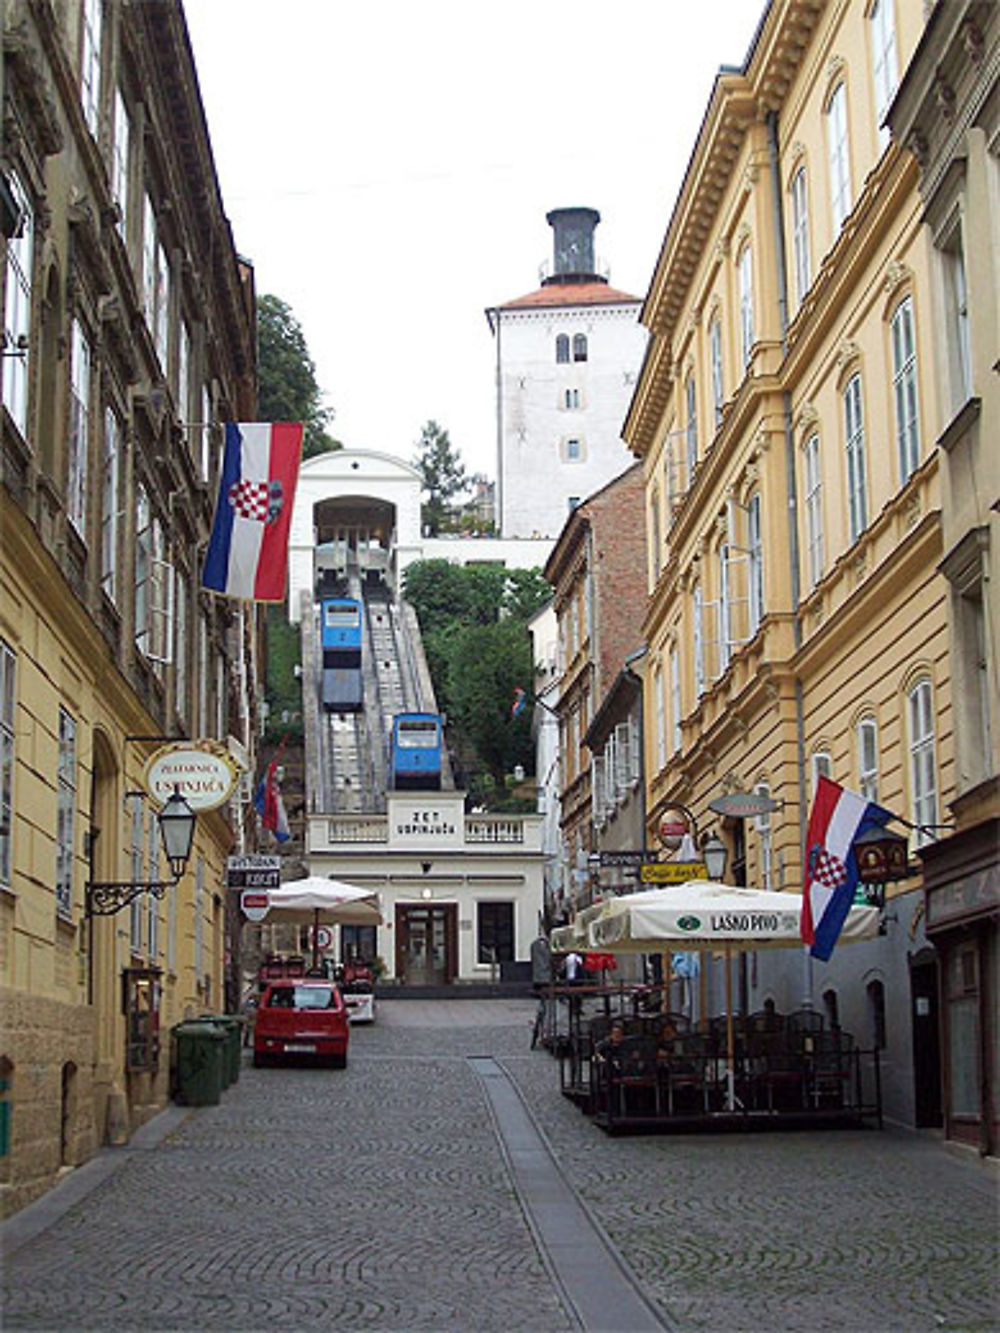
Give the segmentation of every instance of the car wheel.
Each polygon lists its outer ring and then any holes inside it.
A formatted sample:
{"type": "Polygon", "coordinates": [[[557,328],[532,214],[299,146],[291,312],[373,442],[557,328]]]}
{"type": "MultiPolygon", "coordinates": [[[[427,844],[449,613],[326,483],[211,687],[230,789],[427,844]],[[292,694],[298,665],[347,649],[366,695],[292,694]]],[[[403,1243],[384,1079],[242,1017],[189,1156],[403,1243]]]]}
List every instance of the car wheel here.
{"type": "Polygon", "coordinates": [[[253,1066],[259,1068],[265,1066],[268,1062],[268,1057],[261,1053],[256,1051],[254,1051],[252,1060],[253,1066]]]}
{"type": "Polygon", "coordinates": [[[333,1068],[340,1069],[345,1069],[347,1066],[347,1053],[331,1056],[331,1064],[333,1068]]]}

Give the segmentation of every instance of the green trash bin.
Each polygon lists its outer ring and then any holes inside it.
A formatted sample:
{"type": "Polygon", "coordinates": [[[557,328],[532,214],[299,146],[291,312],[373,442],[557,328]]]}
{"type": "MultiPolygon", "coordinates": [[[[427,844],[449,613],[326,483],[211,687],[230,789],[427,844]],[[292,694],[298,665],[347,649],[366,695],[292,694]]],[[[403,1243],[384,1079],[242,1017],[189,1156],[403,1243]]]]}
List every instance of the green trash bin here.
{"type": "Polygon", "coordinates": [[[177,1045],[177,1085],[176,1100],[182,1104],[193,1106],[217,1105],[221,1097],[225,1059],[226,1035],[222,1028],[213,1023],[191,1020],[177,1025],[172,1029],[177,1045]]]}
{"type": "Polygon", "coordinates": [[[223,1076],[223,1090],[238,1081],[240,1075],[243,1019],[237,1015],[223,1014],[201,1015],[200,1021],[214,1024],[222,1030],[226,1040],[223,1076]]]}

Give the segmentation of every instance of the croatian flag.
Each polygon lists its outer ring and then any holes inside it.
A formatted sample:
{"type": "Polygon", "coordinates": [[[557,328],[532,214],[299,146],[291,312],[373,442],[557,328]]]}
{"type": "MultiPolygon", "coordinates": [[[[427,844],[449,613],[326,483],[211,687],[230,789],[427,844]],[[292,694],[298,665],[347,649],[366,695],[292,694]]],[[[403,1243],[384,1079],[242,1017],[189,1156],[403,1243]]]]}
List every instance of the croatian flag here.
{"type": "Polygon", "coordinates": [[[831,955],[851,906],[859,879],[853,844],[858,836],[873,827],[884,827],[893,817],[890,812],[823,776],[819,776],[806,834],[805,875],[801,916],[801,936],[815,958],[826,962],[831,955]]]}
{"type": "Polygon", "coordinates": [[[277,778],[277,759],[273,759],[268,766],[265,776],[258,785],[254,802],[261,819],[262,828],[272,832],[277,842],[287,841],[290,837],[290,829],[277,778]]]}
{"type": "Polygon", "coordinates": [[[285,595],[289,528],[300,460],[303,430],[302,423],[226,423],[224,457],[212,531],[203,572],[203,587],[227,596],[254,601],[282,601],[285,595]]]}

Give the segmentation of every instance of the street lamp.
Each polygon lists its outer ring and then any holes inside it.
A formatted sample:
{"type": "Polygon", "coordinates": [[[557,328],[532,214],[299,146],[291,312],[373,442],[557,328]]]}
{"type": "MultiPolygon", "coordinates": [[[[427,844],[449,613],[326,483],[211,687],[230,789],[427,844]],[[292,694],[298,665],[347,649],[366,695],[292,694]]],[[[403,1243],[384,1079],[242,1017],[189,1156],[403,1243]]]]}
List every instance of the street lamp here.
{"type": "Polygon", "coordinates": [[[702,846],[702,858],[705,865],[708,878],[712,881],[722,881],[725,873],[728,851],[726,846],[714,832],[702,846]]]}
{"type": "Polygon", "coordinates": [[[127,906],[141,894],[148,893],[157,898],[162,898],[167,889],[174,887],[183,874],[191,853],[196,815],[181,794],[179,787],[175,787],[174,793],[168,798],[158,815],[162,842],[173,878],[168,881],[138,882],[88,882],[85,886],[85,917],[113,915],[127,906]]]}

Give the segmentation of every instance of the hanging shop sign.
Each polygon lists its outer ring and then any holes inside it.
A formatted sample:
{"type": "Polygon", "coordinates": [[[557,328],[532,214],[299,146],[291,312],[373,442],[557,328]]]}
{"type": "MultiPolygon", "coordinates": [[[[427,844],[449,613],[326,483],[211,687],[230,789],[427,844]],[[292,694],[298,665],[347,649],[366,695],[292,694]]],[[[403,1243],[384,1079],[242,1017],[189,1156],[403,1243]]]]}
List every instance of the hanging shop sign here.
{"type": "Polygon", "coordinates": [[[230,856],[227,860],[227,885],[230,890],[262,890],[275,889],[280,886],[281,862],[279,856],[271,855],[250,854],[230,856]]]}
{"type": "Polygon", "coordinates": [[[231,798],[240,781],[241,769],[223,745],[213,740],[171,742],[156,750],[147,761],[143,777],[145,789],[153,801],[162,804],[177,790],[196,814],[218,808],[231,798]]]}
{"type": "Polygon", "coordinates": [[[668,884],[685,883],[691,880],[707,879],[707,871],[704,863],[696,862],[655,861],[642,863],[640,870],[640,881],[645,884],[668,884]]]}
{"type": "Polygon", "coordinates": [[[709,809],[721,816],[732,818],[751,818],[770,814],[780,809],[780,803],[764,793],[750,792],[735,792],[718,797],[708,802],[709,809]]]}

